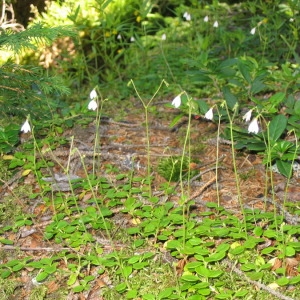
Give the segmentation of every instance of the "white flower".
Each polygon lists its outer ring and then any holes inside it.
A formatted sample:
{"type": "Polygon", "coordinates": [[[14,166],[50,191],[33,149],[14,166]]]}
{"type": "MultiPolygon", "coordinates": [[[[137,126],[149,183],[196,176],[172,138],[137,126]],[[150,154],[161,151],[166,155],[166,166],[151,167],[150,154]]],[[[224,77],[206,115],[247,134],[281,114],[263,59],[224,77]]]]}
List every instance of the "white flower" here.
{"type": "Polygon", "coordinates": [[[256,31],[256,27],[255,27],[251,29],[250,33],[253,35],[254,35],[256,31]]]}
{"type": "Polygon", "coordinates": [[[249,122],[251,118],[252,112],[252,110],[249,110],[242,118],[245,122],[249,122]]]}
{"type": "Polygon", "coordinates": [[[212,120],[213,118],[213,108],[211,108],[206,112],[204,117],[209,120],[212,120]]]}
{"type": "Polygon", "coordinates": [[[22,124],[21,130],[23,133],[27,133],[31,131],[31,129],[30,125],[28,121],[28,119],[26,119],[26,120],[23,125],[22,124]]]}
{"type": "Polygon", "coordinates": [[[290,22],[294,22],[294,18],[290,18],[289,20],[290,22]]]}
{"type": "Polygon", "coordinates": [[[181,104],[181,98],[179,94],[178,96],[177,96],[173,99],[172,104],[175,108],[179,108],[181,104]]]}
{"type": "Polygon", "coordinates": [[[215,21],[213,25],[213,27],[217,28],[219,25],[218,21],[215,21]]]}
{"type": "Polygon", "coordinates": [[[134,36],[132,36],[131,35],[130,42],[134,42],[135,40],[134,36]]]}
{"type": "Polygon", "coordinates": [[[208,22],[209,19],[208,16],[205,16],[204,18],[204,22],[208,22]]]}
{"type": "Polygon", "coordinates": [[[92,100],[97,98],[97,93],[95,89],[93,89],[90,93],[90,99],[92,100]]]}
{"type": "Polygon", "coordinates": [[[121,34],[118,34],[117,37],[118,40],[121,40],[122,38],[121,34]]]}
{"type": "Polygon", "coordinates": [[[259,127],[257,118],[253,118],[253,119],[249,125],[248,128],[248,132],[251,133],[257,134],[259,131],[259,127]]]}
{"type": "Polygon", "coordinates": [[[187,12],[186,11],[183,15],[183,16],[186,20],[187,21],[191,21],[191,15],[187,12]]]}
{"type": "Polygon", "coordinates": [[[91,110],[96,110],[98,106],[97,102],[93,99],[89,102],[88,107],[88,109],[91,110]]]}
{"type": "Polygon", "coordinates": [[[166,34],[164,33],[161,38],[162,41],[165,41],[166,39],[166,34]]]}

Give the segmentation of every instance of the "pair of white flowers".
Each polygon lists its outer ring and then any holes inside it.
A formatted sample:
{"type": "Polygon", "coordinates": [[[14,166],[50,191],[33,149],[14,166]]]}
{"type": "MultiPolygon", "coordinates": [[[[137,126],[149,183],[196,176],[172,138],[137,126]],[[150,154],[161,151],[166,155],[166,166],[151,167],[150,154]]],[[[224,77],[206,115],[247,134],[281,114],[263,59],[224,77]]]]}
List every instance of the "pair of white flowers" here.
{"type": "MultiPolygon", "coordinates": [[[[176,96],[173,100],[172,103],[172,104],[175,108],[179,108],[181,105],[181,95],[176,96]]],[[[209,120],[212,120],[213,118],[213,107],[212,107],[206,112],[204,117],[209,120]]]]}
{"type": "MultiPolygon", "coordinates": [[[[257,134],[259,131],[258,118],[256,117],[254,117],[250,123],[248,127],[248,132],[251,133],[257,134]]],[[[178,95],[173,99],[172,104],[175,108],[179,108],[181,104],[181,95],[178,95]]],[[[209,120],[213,120],[213,107],[212,107],[205,113],[204,118],[205,118],[209,120]]],[[[251,119],[252,113],[252,109],[248,111],[242,118],[245,122],[249,122],[251,119]]]]}
{"type": "MultiPolygon", "coordinates": [[[[88,105],[88,109],[91,110],[96,110],[98,107],[98,105],[96,101],[98,97],[97,93],[95,89],[93,89],[90,93],[90,101],[88,105]]],[[[26,120],[21,127],[21,132],[26,133],[31,132],[31,127],[29,123],[28,118],[26,120]]]]}
{"type": "Polygon", "coordinates": [[[252,112],[252,109],[248,111],[242,118],[245,122],[249,122],[251,120],[250,124],[249,124],[248,128],[248,132],[251,133],[257,134],[259,131],[258,117],[254,117],[251,121],[252,112]]]}
{"type": "MultiPolygon", "coordinates": [[[[219,24],[217,20],[216,20],[213,25],[214,28],[218,28],[219,26],[219,24]]],[[[205,16],[203,20],[205,21],[203,22],[208,22],[209,21],[209,17],[207,16],[205,16]]]]}
{"type": "Polygon", "coordinates": [[[191,21],[191,15],[187,12],[186,11],[183,15],[183,19],[184,17],[186,21],[191,21]]]}
{"type": "Polygon", "coordinates": [[[97,101],[96,101],[98,97],[97,93],[95,89],[93,89],[90,93],[90,101],[88,105],[88,109],[91,110],[96,110],[98,107],[97,101]]]}

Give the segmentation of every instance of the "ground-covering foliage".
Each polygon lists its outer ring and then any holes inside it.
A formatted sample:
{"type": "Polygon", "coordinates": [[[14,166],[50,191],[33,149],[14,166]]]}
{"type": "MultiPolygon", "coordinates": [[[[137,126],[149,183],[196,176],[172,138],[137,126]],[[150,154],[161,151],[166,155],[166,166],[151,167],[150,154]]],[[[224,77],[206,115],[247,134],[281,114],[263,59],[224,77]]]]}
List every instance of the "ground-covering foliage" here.
{"type": "Polygon", "coordinates": [[[8,12],[12,11],[8,1],[3,1],[0,23],[1,78],[0,163],[0,299],[291,299],[299,299],[300,289],[299,192],[299,118],[300,114],[299,1],[185,1],[89,0],[79,4],[73,0],[46,2],[48,8],[41,15],[32,7],[35,17],[24,30],[8,12]]]}

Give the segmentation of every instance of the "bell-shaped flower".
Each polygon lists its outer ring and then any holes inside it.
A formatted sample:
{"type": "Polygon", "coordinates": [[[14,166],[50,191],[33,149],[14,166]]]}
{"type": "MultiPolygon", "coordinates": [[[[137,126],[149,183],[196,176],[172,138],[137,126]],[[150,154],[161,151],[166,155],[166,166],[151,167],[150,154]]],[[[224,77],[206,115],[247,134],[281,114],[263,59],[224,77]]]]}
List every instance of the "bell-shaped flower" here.
{"type": "Polygon", "coordinates": [[[187,21],[191,21],[191,15],[187,12],[186,11],[183,15],[183,16],[186,20],[187,21]]]}
{"type": "Polygon", "coordinates": [[[117,37],[118,40],[121,40],[122,39],[122,35],[120,34],[118,34],[117,37]]]}
{"type": "Polygon", "coordinates": [[[250,33],[253,35],[254,35],[256,31],[256,27],[255,27],[251,29],[250,33]]]}
{"type": "Polygon", "coordinates": [[[172,104],[175,108],[179,108],[181,104],[181,98],[179,94],[178,96],[177,96],[173,99],[172,104]]]}
{"type": "Polygon", "coordinates": [[[30,124],[29,123],[27,118],[26,120],[22,126],[21,128],[21,132],[26,133],[30,132],[31,130],[30,124]]]}
{"type": "Polygon", "coordinates": [[[215,21],[213,25],[213,27],[218,28],[219,26],[219,25],[218,21],[215,21]]]}
{"type": "Polygon", "coordinates": [[[205,16],[203,20],[205,21],[203,22],[208,22],[209,18],[208,16],[205,16]]]}
{"type": "Polygon", "coordinates": [[[211,108],[206,112],[204,117],[209,120],[213,120],[213,108],[211,108]]]}
{"type": "Polygon", "coordinates": [[[93,89],[90,93],[90,99],[93,100],[97,98],[97,93],[95,89],[93,89]]]}
{"type": "Polygon", "coordinates": [[[88,105],[88,109],[91,110],[96,110],[98,106],[97,101],[96,103],[95,99],[92,99],[89,103],[88,105]]]}
{"type": "Polygon", "coordinates": [[[165,41],[166,39],[166,34],[164,33],[161,38],[162,41],[165,41]]]}
{"type": "Polygon", "coordinates": [[[130,42],[134,42],[135,41],[135,37],[133,36],[131,36],[130,41],[130,42]]]}
{"type": "Polygon", "coordinates": [[[250,110],[246,113],[245,114],[242,118],[245,122],[249,122],[251,119],[252,114],[252,110],[250,110]]]}
{"type": "Polygon", "coordinates": [[[257,118],[253,118],[253,119],[250,123],[248,127],[248,132],[251,133],[257,134],[259,131],[259,127],[257,118]]]}

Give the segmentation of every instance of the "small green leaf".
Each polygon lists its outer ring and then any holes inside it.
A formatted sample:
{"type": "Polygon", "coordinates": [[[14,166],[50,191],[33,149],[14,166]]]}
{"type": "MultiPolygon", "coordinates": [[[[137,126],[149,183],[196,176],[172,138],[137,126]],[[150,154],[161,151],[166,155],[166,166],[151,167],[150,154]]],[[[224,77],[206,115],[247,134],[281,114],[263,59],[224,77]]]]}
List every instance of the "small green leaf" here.
{"type": "Polygon", "coordinates": [[[290,246],[286,246],[285,251],[285,256],[289,256],[290,257],[295,255],[296,253],[295,249],[294,248],[290,246]]]}
{"type": "Polygon", "coordinates": [[[5,279],[9,277],[12,273],[9,269],[5,269],[7,270],[0,270],[0,275],[2,279],[5,279]]]}
{"type": "Polygon", "coordinates": [[[51,266],[46,266],[44,269],[45,272],[49,274],[51,274],[55,272],[56,272],[57,268],[56,269],[56,265],[49,265],[51,266]]]}
{"type": "Polygon", "coordinates": [[[275,282],[280,286],[284,286],[289,284],[289,279],[285,277],[283,277],[279,279],[275,282]]]}
{"type": "Polygon", "coordinates": [[[268,247],[264,249],[261,251],[261,254],[269,254],[276,250],[276,248],[274,247],[268,247]]]}
{"type": "Polygon", "coordinates": [[[261,236],[263,233],[263,229],[260,227],[255,227],[254,231],[253,231],[256,236],[261,236]]]}
{"type": "Polygon", "coordinates": [[[234,296],[237,297],[245,297],[248,293],[248,291],[246,290],[239,290],[241,291],[237,291],[234,296]]]}
{"type": "Polygon", "coordinates": [[[4,244],[5,245],[13,245],[14,243],[14,242],[8,239],[0,239],[0,243],[4,244]]]}
{"type": "Polygon", "coordinates": [[[276,163],[276,165],[280,173],[287,178],[290,178],[292,176],[293,172],[293,167],[291,162],[289,162],[281,160],[277,160],[276,163]]]}
{"type": "Polygon", "coordinates": [[[49,275],[47,272],[42,272],[40,273],[36,276],[36,280],[39,282],[41,282],[45,280],[49,275]]]}
{"type": "Polygon", "coordinates": [[[211,290],[208,288],[204,289],[197,289],[197,293],[204,296],[207,296],[211,294],[211,290]]]}
{"type": "Polygon", "coordinates": [[[206,262],[214,262],[222,260],[226,255],[226,252],[218,252],[214,253],[208,257],[206,258],[205,259],[206,262]]]}
{"type": "Polygon", "coordinates": [[[167,288],[165,289],[161,292],[158,294],[158,298],[161,299],[165,299],[165,298],[169,299],[168,298],[173,292],[173,288],[167,288]]]}
{"type": "Polygon", "coordinates": [[[145,267],[149,265],[149,263],[147,262],[141,262],[139,263],[133,264],[133,268],[136,270],[144,269],[145,267]]]}
{"type": "Polygon", "coordinates": [[[77,278],[77,274],[73,273],[74,274],[71,274],[67,282],[68,285],[70,286],[74,284],[76,282],[77,278]]]}
{"type": "Polygon", "coordinates": [[[298,274],[298,276],[290,278],[289,282],[290,281],[289,283],[292,285],[298,284],[300,281],[300,277],[298,274]]]}
{"type": "Polygon", "coordinates": [[[252,263],[247,263],[243,265],[242,264],[241,269],[243,271],[247,271],[245,272],[249,271],[254,270],[256,269],[256,265],[252,263]]]}
{"type": "Polygon", "coordinates": [[[221,293],[217,295],[216,294],[215,299],[228,299],[232,298],[232,294],[226,293],[221,293]]]}
{"type": "Polygon", "coordinates": [[[137,297],[137,292],[138,294],[137,290],[129,290],[126,295],[126,299],[133,299],[137,297]]]}
{"type": "Polygon", "coordinates": [[[199,262],[195,261],[197,262],[190,262],[186,264],[185,268],[186,268],[191,271],[195,270],[194,269],[203,265],[203,263],[199,262]]]}
{"type": "Polygon", "coordinates": [[[180,278],[184,281],[193,282],[200,281],[200,278],[194,275],[184,275],[180,278]]]}
{"type": "Polygon", "coordinates": [[[263,235],[268,238],[276,238],[277,236],[277,232],[273,230],[265,230],[263,235]]]}
{"type": "Polygon", "coordinates": [[[83,285],[79,285],[73,288],[73,290],[74,293],[79,293],[83,291],[84,290],[84,286],[83,285]]]}
{"type": "Polygon", "coordinates": [[[238,255],[244,252],[245,251],[245,247],[243,246],[239,246],[233,249],[229,249],[231,250],[229,252],[234,255],[238,255]]]}
{"type": "Polygon", "coordinates": [[[119,284],[115,287],[116,291],[120,292],[120,293],[124,292],[127,288],[127,287],[126,283],[121,283],[119,284]]]}

